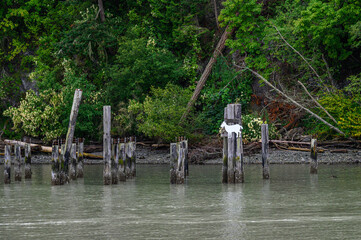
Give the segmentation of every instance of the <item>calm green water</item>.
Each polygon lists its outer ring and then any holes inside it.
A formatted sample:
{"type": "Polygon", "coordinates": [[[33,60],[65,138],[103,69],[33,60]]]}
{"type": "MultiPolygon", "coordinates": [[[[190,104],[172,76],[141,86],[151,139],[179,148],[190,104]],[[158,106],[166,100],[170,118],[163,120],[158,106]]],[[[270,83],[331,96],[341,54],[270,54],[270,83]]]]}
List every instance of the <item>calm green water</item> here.
{"type": "Polygon", "coordinates": [[[357,165],[319,166],[319,176],[310,176],[308,165],[271,165],[271,180],[265,182],[261,177],[261,166],[246,166],[246,183],[237,185],[220,185],[221,166],[190,166],[190,176],[186,185],[168,185],[169,177],[168,166],[138,165],[136,180],[112,186],[102,186],[102,166],[85,166],[85,178],[64,186],[50,186],[50,165],[33,166],[33,180],[3,185],[3,166],[0,166],[0,239],[219,239],[361,239],[361,166],[357,165]]]}

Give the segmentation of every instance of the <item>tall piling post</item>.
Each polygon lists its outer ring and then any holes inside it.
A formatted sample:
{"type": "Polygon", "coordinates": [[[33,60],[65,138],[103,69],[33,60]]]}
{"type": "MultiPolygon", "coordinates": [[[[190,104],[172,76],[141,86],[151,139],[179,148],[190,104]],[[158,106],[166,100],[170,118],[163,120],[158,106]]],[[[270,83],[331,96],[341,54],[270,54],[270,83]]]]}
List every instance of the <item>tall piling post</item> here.
{"type": "Polygon", "coordinates": [[[51,181],[52,185],[60,185],[60,178],[59,174],[60,168],[59,151],[59,142],[57,141],[53,141],[52,150],[52,166],[51,177],[51,181]]]}
{"type": "Polygon", "coordinates": [[[269,179],[270,177],[269,161],[268,157],[269,147],[269,139],[268,124],[262,124],[261,126],[262,144],[262,159],[263,175],[263,179],[269,179]]]}
{"type": "Polygon", "coordinates": [[[15,147],[15,156],[14,167],[14,171],[15,181],[21,181],[22,177],[21,164],[21,149],[19,144],[16,144],[15,147]]]}
{"type": "Polygon", "coordinates": [[[61,171],[64,173],[65,177],[65,181],[61,181],[60,184],[65,184],[63,183],[68,182],[68,174],[70,158],[70,153],[72,146],[74,134],[76,123],[78,113],[81,99],[82,95],[82,90],[78,89],[76,89],[74,95],[72,107],[71,111],[69,124],[65,142],[65,151],[63,156],[64,158],[64,168],[62,165],[61,171]]]}
{"type": "Polygon", "coordinates": [[[119,181],[126,181],[125,168],[125,162],[126,156],[125,149],[125,145],[123,142],[122,144],[119,138],[118,141],[118,146],[117,150],[118,160],[118,177],[119,181]]]}
{"type": "Polygon", "coordinates": [[[318,173],[318,169],[317,154],[317,139],[311,139],[311,145],[310,164],[310,173],[312,174],[316,174],[318,173]]]}
{"type": "Polygon", "coordinates": [[[130,140],[129,144],[130,150],[129,148],[130,156],[130,162],[131,160],[130,165],[131,163],[130,167],[131,173],[130,173],[132,177],[135,177],[136,175],[136,160],[135,149],[136,145],[135,147],[135,142],[133,137],[131,137],[130,140]]]}
{"type": "Polygon", "coordinates": [[[130,138],[125,138],[125,147],[126,159],[125,170],[126,178],[130,179],[131,177],[132,179],[131,164],[131,153],[130,142],[130,138]]]}
{"type": "Polygon", "coordinates": [[[11,182],[11,146],[9,145],[5,145],[5,152],[4,169],[4,183],[6,184],[10,184],[11,182]]]}
{"type": "Polygon", "coordinates": [[[111,184],[111,137],[110,133],[111,127],[111,107],[109,106],[103,106],[103,132],[104,130],[103,137],[103,156],[104,162],[103,179],[104,185],[108,185],[111,184]]]}
{"type": "Polygon", "coordinates": [[[243,183],[244,181],[244,172],[243,167],[244,169],[243,162],[243,150],[242,137],[242,133],[240,133],[237,137],[236,153],[235,172],[235,183],[243,183]]]}
{"type": "Polygon", "coordinates": [[[31,179],[32,175],[31,166],[31,145],[28,143],[26,143],[25,146],[25,159],[24,157],[25,165],[25,179],[31,179]]]}
{"type": "Polygon", "coordinates": [[[69,171],[69,175],[71,180],[76,180],[77,178],[77,174],[76,170],[77,166],[76,142],[74,141],[72,144],[71,148],[70,157],[69,171]]]}
{"type": "Polygon", "coordinates": [[[177,167],[178,158],[177,147],[177,143],[171,143],[170,146],[170,183],[172,184],[176,184],[177,182],[177,173],[176,175],[177,167]]]}
{"type": "Polygon", "coordinates": [[[83,178],[84,176],[84,155],[83,157],[84,151],[84,138],[79,138],[77,141],[78,146],[77,149],[77,165],[76,170],[77,174],[77,178],[83,178]]]}
{"type": "Polygon", "coordinates": [[[112,139],[111,156],[111,170],[112,184],[118,184],[118,159],[119,155],[117,153],[118,150],[117,149],[118,146],[115,140],[116,139],[112,139]]]}

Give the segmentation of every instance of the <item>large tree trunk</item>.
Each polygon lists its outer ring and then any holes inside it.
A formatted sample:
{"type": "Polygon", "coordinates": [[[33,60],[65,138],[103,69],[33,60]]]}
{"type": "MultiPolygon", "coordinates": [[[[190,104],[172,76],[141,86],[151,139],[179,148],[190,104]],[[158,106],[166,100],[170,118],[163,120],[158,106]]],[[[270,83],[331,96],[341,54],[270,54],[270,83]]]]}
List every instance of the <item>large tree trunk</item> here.
{"type": "Polygon", "coordinates": [[[98,0],[99,11],[101,22],[105,22],[105,15],[104,11],[103,2],[102,0],[98,0]]]}
{"type": "Polygon", "coordinates": [[[191,108],[195,102],[198,98],[202,89],[204,86],[212,70],[213,65],[216,63],[217,58],[221,53],[225,47],[225,43],[229,35],[233,34],[233,30],[229,32],[229,27],[228,25],[221,37],[215,49],[211,58],[208,63],[199,80],[193,95],[188,103],[186,110],[182,116],[180,122],[181,123],[185,120],[191,108]]]}

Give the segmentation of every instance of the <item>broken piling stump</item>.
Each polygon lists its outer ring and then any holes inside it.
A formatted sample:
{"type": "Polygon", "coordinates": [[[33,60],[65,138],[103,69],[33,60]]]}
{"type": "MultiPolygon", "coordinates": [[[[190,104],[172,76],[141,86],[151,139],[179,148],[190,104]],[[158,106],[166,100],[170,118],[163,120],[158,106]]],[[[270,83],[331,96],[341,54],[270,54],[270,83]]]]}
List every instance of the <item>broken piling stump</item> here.
{"type": "Polygon", "coordinates": [[[269,161],[268,157],[269,147],[269,141],[268,128],[268,124],[263,124],[261,125],[262,143],[262,159],[263,175],[263,179],[269,179],[270,177],[269,161]]]}
{"type": "Polygon", "coordinates": [[[112,184],[118,184],[118,161],[117,157],[119,157],[120,156],[115,153],[117,153],[117,149],[118,145],[116,143],[114,139],[112,139],[111,156],[111,172],[112,184]]]}
{"type": "Polygon", "coordinates": [[[5,146],[5,152],[4,169],[4,183],[6,184],[10,184],[11,182],[11,146],[7,144],[5,146]]]}
{"type": "Polygon", "coordinates": [[[69,172],[69,176],[71,180],[76,180],[77,178],[77,174],[76,170],[77,166],[76,147],[76,143],[74,141],[71,147],[70,155],[69,172]]]}
{"type": "Polygon", "coordinates": [[[118,177],[119,181],[126,181],[125,166],[126,153],[125,152],[125,144],[120,142],[120,139],[118,139],[118,146],[117,150],[118,158],[118,177]]]}
{"type": "Polygon", "coordinates": [[[25,159],[24,157],[25,165],[25,179],[31,179],[32,175],[31,166],[31,145],[27,143],[26,145],[25,143],[25,159]]]}
{"type": "Polygon", "coordinates": [[[310,173],[312,174],[316,174],[318,173],[318,169],[317,154],[317,139],[311,139],[311,146],[310,163],[310,173]]]}
{"type": "Polygon", "coordinates": [[[51,177],[51,181],[52,185],[60,185],[60,177],[59,173],[60,169],[59,148],[59,141],[53,141],[52,152],[52,166],[51,177]]]}
{"type": "Polygon", "coordinates": [[[14,167],[14,171],[15,181],[21,181],[22,177],[21,170],[21,150],[20,145],[16,144],[15,147],[15,156],[14,167]]]}
{"type": "Polygon", "coordinates": [[[84,176],[84,138],[79,138],[77,141],[78,145],[77,150],[77,167],[76,165],[77,178],[83,178],[84,176]]]}
{"type": "Polygon", "coordinates": [[[236,146],[236,150],[235,169],[235,183],[243,183],[244,181],[243,161],[243,149],[242,138],[242,134],[241,132],[237,138],[236,146]]]}

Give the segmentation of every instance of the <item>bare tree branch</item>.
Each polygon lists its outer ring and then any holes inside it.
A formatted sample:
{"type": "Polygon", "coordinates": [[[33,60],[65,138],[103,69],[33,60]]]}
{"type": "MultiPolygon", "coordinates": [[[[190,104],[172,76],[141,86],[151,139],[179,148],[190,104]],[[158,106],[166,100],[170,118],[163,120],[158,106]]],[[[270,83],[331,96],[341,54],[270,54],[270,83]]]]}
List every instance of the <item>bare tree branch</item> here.
{"type": "Polygon", "coordinates": [[[346,136],[340,129],[332,125],[316,114],[314,113],[310,110],[297,102],[281,91],[272,84],[261,75],[255,71],[247,67],[243,67],[235,65],[237,67],[241,69],[246,69],[250,71],[256,76],[266,83],[269,86],[273,89],[278,93],[286,98],[295,105],[300,108],[304,110],[323,123],[340,134],[344,136],[346,136]]]}
{"type": "Polygon", "coordinates": [[[299,81],[297,82],[302,86],[305,91],[309,96],[316,104],[318,106],[330,117],[333,121],[334,122],[337,124],[338,124],[337,122],[329,113],[323,106],[319,104],[319,102],[315,99],[313,97],[309,92],[305,86],[299,81]]]}

